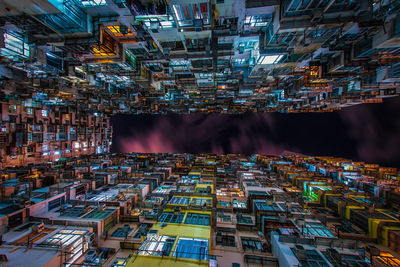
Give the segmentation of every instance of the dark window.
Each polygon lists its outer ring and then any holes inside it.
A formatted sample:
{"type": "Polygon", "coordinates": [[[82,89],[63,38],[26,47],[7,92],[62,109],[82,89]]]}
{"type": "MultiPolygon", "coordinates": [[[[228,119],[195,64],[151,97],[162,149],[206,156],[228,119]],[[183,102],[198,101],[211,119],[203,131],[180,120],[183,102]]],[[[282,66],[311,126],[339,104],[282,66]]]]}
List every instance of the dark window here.
{"type": "Polygon", "coordinates": [[[185,222],[185,224],[205,225],[207,226],[210,225],[210,216],[206,214],[200,214],[192,213],[188,213],[185,222]]]}
{"type": "Polygon", "coordinates": [[[184,217],[184,213],[176,213],[178,214],[171,212],[165,212],[161,214],[158,221],[168,223],[182,223],[184,217]]]}
{"type": "Polygon", "coordinates": [[[263,249],[261,241],[259,239],[247,237],[241,237],[241,239],[243,250],[248,250],[255,251],[253,250],[259,251],[263,251],[263,249]]]}
{"type": "Polygon", "coordinates": [[[58,207],[62,205],[63,203],[64,205],[65,199],[64,201],[64,196],[61,197],[56,199],[55,199],[51,201],[49,201],[48,206],[48,211],[49,211],[58,207]]]}
{"type": "Polygon", "coordinates": [[[221,246],[236,247],[235,237],[234,236],[218,234],[217,232],[216,239],[216,245],[221,246]]]}

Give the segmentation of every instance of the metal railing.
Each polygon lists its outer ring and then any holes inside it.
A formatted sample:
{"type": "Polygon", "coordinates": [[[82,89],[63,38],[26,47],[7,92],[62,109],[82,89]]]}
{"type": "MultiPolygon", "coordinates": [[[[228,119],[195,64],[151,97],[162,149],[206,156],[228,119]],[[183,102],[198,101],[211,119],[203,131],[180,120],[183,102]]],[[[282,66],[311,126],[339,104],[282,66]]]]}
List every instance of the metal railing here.
{"type": "Polygon", "coordinates": [[[200,253],[192,252],[186,252],[178,251],[177,249],[169,251],[165,250],[160,251],[156,250],[151,250],[143,249],[137,248],[139,249],[132,249],[135,253],[135,258],[140,255],[144,256],[148,255],[157,256],[161,256],[162,258],[166,257],[178,259],[178,258],[187,259],[187,258],[201,261],[216,260],[218,256],[219,257],[223,257],[222,256],[199,252],[200,253]],[[194,256],[199,255],[196,258],[182,257],[183,254],[196,255],[194,256]],[[147,254],[138,254],[142,252],[145,253],[149,253],[147,254]]]}

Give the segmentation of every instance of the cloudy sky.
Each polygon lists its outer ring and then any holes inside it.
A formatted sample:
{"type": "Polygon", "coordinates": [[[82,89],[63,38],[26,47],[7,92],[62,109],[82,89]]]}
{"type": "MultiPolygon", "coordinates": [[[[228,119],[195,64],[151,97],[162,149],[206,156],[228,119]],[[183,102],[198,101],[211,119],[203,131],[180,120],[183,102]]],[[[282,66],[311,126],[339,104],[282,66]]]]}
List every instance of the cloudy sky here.
{"type": "Polygon", "coordinates": [[[311,155],[318,155],[337,156],[389,166],[400,167],[400,97],[385,99],[383,104],[365,104],[355,106],[331,113],[310,113],[292,114],[270,113],[249,113],[237,115],[212,114],[208,115],[201,114],[173,115],[118,115],[113,117],[113,144],[112,151],[117,152],[187,152],[191,153],[210,152],[219,154],[234,153],[253,154],[253,153],[277,155],[286,150],[311,155]]]}

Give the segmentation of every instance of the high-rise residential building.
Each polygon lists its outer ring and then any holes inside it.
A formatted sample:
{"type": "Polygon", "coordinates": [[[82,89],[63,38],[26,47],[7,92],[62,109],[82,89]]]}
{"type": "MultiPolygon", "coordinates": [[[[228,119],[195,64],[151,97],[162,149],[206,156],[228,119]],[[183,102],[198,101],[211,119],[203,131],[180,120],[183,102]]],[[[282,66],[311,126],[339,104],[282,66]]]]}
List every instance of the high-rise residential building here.
{"type": "Polygon", "coordinates": [[[178,266],[400,266],[400,173],[398,169],[338,157],[312,156],[286,152],[279,156],[266,155],[149,153],[111,153],[113,136],[112,116],[118,114],[165,114],[271,112],[291,113],[302,112],[332,112],[357,104],[380,103],[386,98],[400,94],[400,0],[71,0],[0,0],[0,265],[8,267],[25,266],[104,266],[109,267],[178,266]]]}

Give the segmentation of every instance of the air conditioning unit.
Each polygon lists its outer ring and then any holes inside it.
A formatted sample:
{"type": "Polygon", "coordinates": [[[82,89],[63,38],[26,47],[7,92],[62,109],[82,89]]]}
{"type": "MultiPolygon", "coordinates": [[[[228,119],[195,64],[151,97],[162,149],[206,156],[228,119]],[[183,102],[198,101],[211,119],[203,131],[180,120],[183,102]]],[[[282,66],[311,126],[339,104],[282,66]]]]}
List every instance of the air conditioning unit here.
{"type": "Polygon", "coordinates": [[[279,214],[279,222],[282,223],[286,223],[287,219],[286,215],[283,214],[279,214]]]}
{"type": "Polygon", "coordinates": [[[42,222],[43,223],[36,224],[31,227],[32,228],[32,232],[36,233],[40,233],[44,231],[44,223],[42,222]]]}

